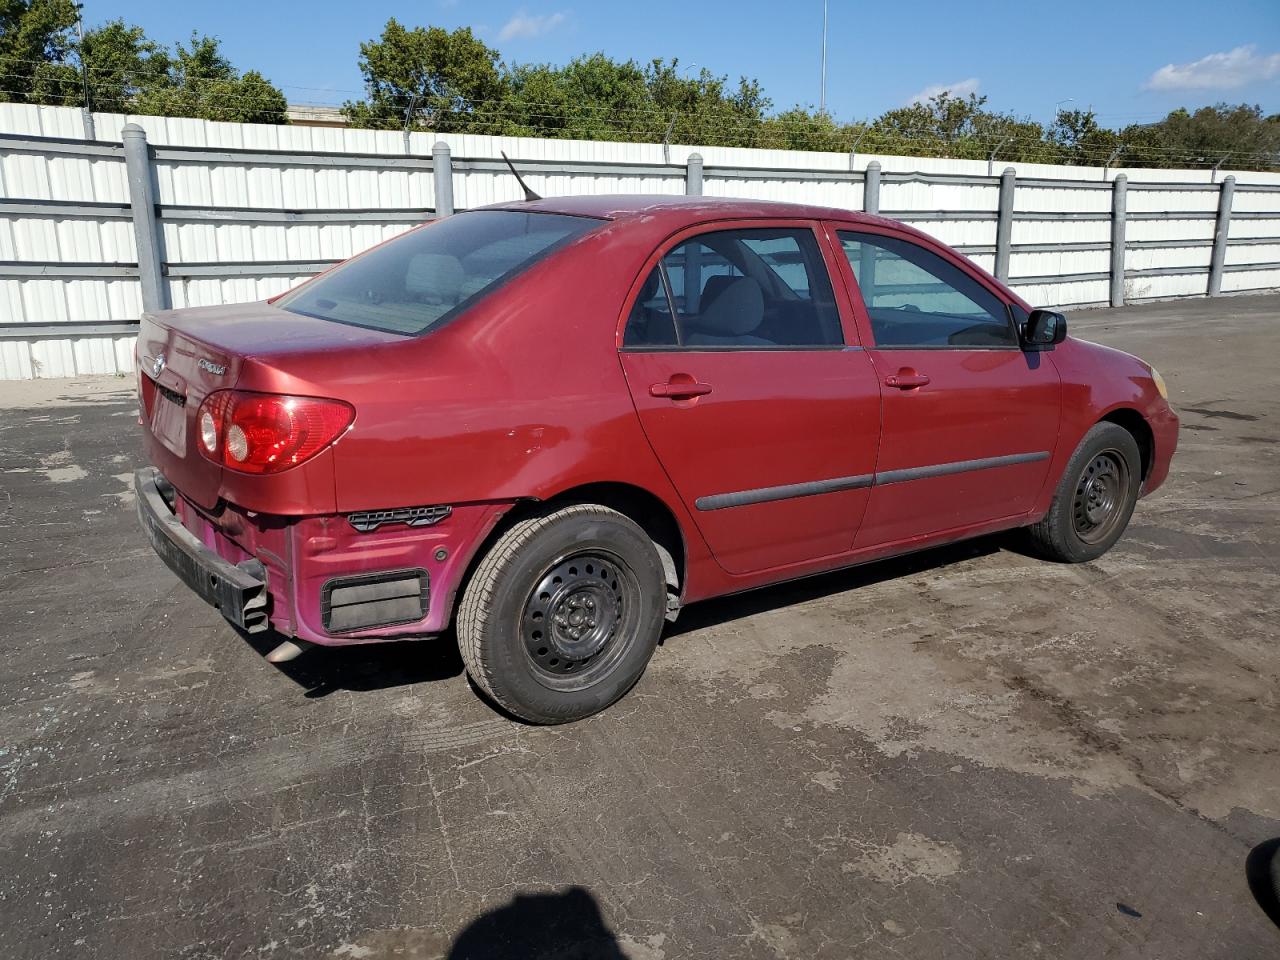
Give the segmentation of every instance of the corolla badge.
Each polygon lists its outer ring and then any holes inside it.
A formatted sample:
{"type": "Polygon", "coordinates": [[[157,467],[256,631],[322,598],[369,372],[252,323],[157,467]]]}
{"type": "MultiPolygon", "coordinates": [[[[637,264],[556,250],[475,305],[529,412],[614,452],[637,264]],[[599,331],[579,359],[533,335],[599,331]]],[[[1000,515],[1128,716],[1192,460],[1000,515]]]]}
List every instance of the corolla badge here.
{"type": "Polygon", "coordinates": [[[221,364],[217,364],[204,358],[200,358],[197,363],[198,368],[208,373],[219,376],[226,374],[226,366],[221,364]]]}
{"type": "Polygon", "coordinates": [[[152,361],[151,366],[153,377],[158,377],[165,368],[166,364],[166,360],[163,353],[159,353],[152,361]]]}

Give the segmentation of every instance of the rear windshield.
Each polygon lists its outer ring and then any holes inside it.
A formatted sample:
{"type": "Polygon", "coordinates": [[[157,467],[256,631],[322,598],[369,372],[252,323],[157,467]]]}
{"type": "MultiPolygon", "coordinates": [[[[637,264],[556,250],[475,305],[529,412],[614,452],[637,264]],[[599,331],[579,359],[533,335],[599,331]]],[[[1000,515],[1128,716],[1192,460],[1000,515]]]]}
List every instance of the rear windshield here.
{"type": "Polygon", "coordinates": [[[346,263],[276,302],[276,306],[295,313],[394,333],[419,334],[441,324],[557,248],[601,224],[599,220],[583,217],[513,211],[475,211],[452,216],[432,225],[408,233],[346,263]]]}

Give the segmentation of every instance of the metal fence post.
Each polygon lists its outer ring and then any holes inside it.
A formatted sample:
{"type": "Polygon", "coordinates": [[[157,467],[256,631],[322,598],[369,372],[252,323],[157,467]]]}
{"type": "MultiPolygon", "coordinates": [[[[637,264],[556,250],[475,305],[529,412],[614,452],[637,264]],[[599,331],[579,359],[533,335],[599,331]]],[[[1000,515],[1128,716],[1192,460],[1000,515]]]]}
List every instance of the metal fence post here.
{"type": "Polygon", "coordinates": [[[1007,283],[1009,279],[1012,228],[1016,179],[1016,172],[1014,167],[1006,167],[1000,178],[997,227],[996,233],[995,276],[1002,282],[1007,283]]]}
{"type": "Polygon", "coordinates": [[[1117,174],[1113,180],[1110,256],[1110,302],[1113,307],[1123,306],[1125,300],[1126,224],[1126,209],[1127,175],[1117,174]]]}
{"type": "Polygon", "coordinates": [[[1230,224],[1235,180],[1234,175],[1228,175],[1221,183],[1208,283],[1207,295],[1216,296],[1221,294],[1222,283],[1230,224]]]}
{"type": "Polygon", "coordinates": [[[434,180],[435,202],[435,212],[437,217],[445,217],[454,214],[453,180],[452,176],[451,153],[449,145],[441,140],[432,145],[432,165],[434,180]]]}
{"type": "Polygon", "coordinates": [[[701,196],[703,192],[703,157],[697,153],[690,153],[687,159],[685,194],[689,196],[701,196]]]}
{"type": "Polygon", "coordinates": [[[864,182],[864,196],[863,200],[864,212],[871,214],[878,214],[880,207],[881,164],[877,161],[871,161],[865,169],[864,182]]]}
{"type": "Polygon", "coordinates": [[[142,127],[131,123],[122,128],[122,136],[140,282],[144,311],[168,310],[169,298],[162,271],[161,241],[156,215],[156,199],[146,135],[142,127]]]}

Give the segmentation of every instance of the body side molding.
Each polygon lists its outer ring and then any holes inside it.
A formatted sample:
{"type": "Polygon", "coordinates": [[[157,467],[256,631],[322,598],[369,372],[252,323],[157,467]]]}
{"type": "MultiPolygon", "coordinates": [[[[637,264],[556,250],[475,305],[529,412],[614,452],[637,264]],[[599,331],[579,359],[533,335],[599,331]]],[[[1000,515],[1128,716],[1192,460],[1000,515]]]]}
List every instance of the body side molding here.
{"type": "Polygon", "coordinates": [[[881,473],[843,477],[703,496],[696,499],[695,506],[701,512],[753,504],[825,494],[839,491],[899,483],[928,478],[1034,462],[1049,459],[1049,451],[1039,451],[885,471],[881,473]]]}

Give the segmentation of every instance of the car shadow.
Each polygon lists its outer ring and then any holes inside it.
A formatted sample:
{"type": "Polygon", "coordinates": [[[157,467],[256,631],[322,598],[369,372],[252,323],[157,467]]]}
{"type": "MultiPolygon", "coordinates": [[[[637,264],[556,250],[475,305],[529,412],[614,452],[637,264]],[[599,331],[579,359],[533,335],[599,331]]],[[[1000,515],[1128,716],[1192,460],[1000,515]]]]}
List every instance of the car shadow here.
{"type": "Polygon", "coordinates": [[[555,957],[577,960],[622,960],[626,958],[616,937],[608,927],[596,899],[582,887],[571,887],[561,892],[533,893],[517,893],[510,903],[481,915],[457,935],[447,955],[447,960],[495,960],[555,957]]]}
{"type": "MultiPolygon", "coordinates": [[[[321,698],[338,691],[366,692],[455,678],[465,669],[454,636],[451,631],[437,637],[414,640],[335,647],[312,647],[294,660],[272,665],[283,674],[304,689],[306,698],[321,698]]],[[[263,657],[287,638],[273,630],[252,635],[236,628],[242,639],[263,657]]]]}
{"type": "MultiPolygon", "coordinates": [[[[659,643],[666,643],[685,634],[716,625],[1000,552],[1004,548],[1021,551],[1015,539],[1008,534],[996,534],[850,568],[697,603],[682,610],[675,624],[667,624],[659,643]]],[[[296,659],[273,666],[304,689],[307,698],[321,698],[338,691],[364,692],[456,678],[465,671],[452,630],[435,638],[339,647],[312,647],[296,659]]],[[[263,657],[287,638],[273,630],[253,635],[236,628],[242,639],[263,657]]]]}
{"type": "Polygon", "coordinates": [[[682,610],[676,622],[667,626],[662,639],[663,643],[680,635],[753,615],[815,600],[847,591],[997,553],[1004,549],[1020,551],[1010,534],[995,534],[788,582],[694,604],[682,610]]]}
{"type": "Polygon", "coordinates": [[[1246,859],[1245,870],[1247,883],[1258,905],[1276,926],[1280,928],[1280,836],[1263,842],[1252,848],[1246,859]]]}

